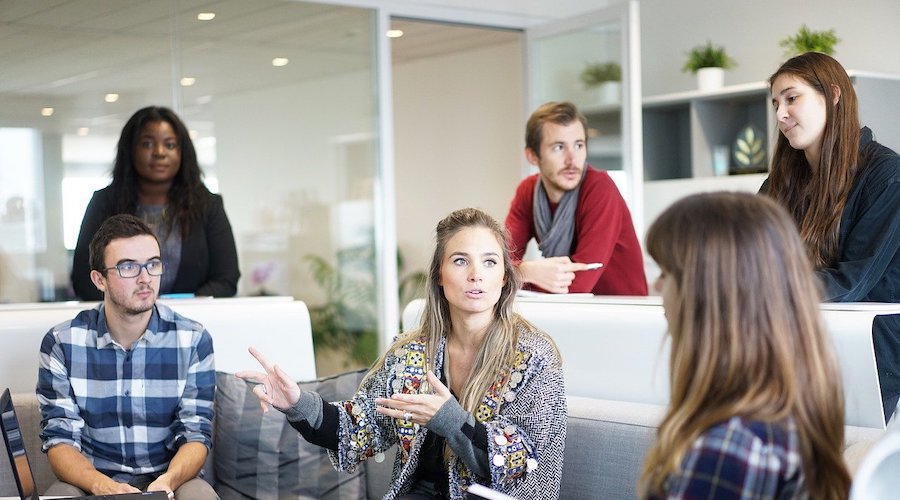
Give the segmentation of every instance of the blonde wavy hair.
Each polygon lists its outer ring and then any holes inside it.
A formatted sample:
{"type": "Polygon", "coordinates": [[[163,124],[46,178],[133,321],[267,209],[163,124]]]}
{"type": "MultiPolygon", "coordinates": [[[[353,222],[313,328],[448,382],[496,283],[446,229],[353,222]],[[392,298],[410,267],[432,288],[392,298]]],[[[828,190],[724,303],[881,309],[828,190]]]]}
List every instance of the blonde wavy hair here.
{"type": "MultiPolygon", "coordinates": [[[[451,327],[450,308],[440,283],[441,267],[449,240],[460,231],[467,228],[482,227],[492,232],[501,247],[505,280],[483,343],[476,357],[470,375],[461,394],[457,395],[460,405],[473,415],[493,383],[507,381],[497,379],[500,373],[508,372],[515,358],[520,328],[538,330],[513,310],[514,299],[521,286],[521,278],[512,263],[504,230],[497,221],[483,211],[473,208],[464,208],[452,212],[438,223],[436,229],[436,244],[426,281],[426,298],[420,325],[417,329],[401,334],[375,364],[367,377],[377,372],[384,363],[386,355],[396,348],[416,339],[426,342],[427,369],[433,370],[436,362],[437,350],[443,336],[449,333],[451,327]]],[[[549,336],[544,335],[548,341],[555,346],[549,336]]]]}
{"type": "Polygon", "coordinates": [[[640,481],[641,496],[663,495],[666,478],[679,470],[684,455],[702,432],[734,416],[777,423],[792,419],[797,427],[807,491],[816,499],[847,499],[851,479],[841,456],[844,433],[844,399],[838,367],[820,318],[819,303],[820,293],[802,241],[789,214],[770,198],[743,193],[709,193],[691,196],[676,202],[653,223],[647,233],[647,250],[675,286],[674,298],[667,298],[666,309],[671,339],[670,380],[671,402],[643,468],[640,481]]]}

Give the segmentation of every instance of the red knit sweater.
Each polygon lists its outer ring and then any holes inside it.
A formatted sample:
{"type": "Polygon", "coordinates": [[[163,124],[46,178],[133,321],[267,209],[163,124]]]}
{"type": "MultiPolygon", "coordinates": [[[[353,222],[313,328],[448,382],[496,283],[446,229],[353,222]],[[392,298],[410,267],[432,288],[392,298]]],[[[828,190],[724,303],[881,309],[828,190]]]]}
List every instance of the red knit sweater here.
{"type": "MultiPolygon", "coordinates": [[[[630,212],[614,182],[606,172],[586,166],[587,170],[583,179],[576,210],[575,231],[572,250],[569,256],[573,262],[587,263],[600,262],[604,266],[598,270],[579,271],[569,289],[570,293],[592,293],[598,295],[647,295],[648,291],[641,248],[636,236],[630,212]]],[[[532,201],[535,185],[541,174],[533,174],[522,181],[518,186],[505,222],[508,234],[513,261],[517,264],[522,260],[528,241],[536,237],[532,201]]],[[[556,204],[550,203],[551,212],[555,212],[556,204]]]]}

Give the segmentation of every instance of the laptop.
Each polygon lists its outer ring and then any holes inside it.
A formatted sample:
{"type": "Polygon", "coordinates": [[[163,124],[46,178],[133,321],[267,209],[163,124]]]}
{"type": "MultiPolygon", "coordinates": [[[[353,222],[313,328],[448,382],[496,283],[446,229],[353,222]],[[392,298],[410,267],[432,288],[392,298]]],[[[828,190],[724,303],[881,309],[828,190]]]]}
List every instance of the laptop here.
{"type": "MultiPolygon", "coordinates": [[[[9,461],[19,494],[21,500],[40,500],[35,486],[33,473],[25,450],[24,441],[8,387],[0,397],[0,434],[2,434],[9,461]]],[[[80,500],[169,500],[166,492],[155,491],[155,492],[73,497],[80,500]]]]}

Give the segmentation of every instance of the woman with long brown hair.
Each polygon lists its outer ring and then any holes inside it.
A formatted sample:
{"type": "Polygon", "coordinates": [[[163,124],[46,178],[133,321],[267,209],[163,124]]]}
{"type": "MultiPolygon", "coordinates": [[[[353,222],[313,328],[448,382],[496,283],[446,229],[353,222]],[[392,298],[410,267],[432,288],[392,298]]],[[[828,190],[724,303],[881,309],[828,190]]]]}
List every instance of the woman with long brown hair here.
{"type": "Polygon", "coordinates": [[[360,461],[379,456],[395,444],[399,445],[393,478],[385,500],[465,499],[468,485],[475,481],[519,498],[558,500],[567,417],[560,355],[552,339],[513,311],[513,302],[520,285],[501,226],[484,212],[471,208],[454,211],[437,224],[435,248],[427,281],[427,295],[420,328],[401,334],[365,377],[354,399],[325,405],[317,394],[301,390],[283,371],[271,365],[261,353],[251,350],[266,372],[242,371],[236,376],[258,384],[253,390],[266,409],[271,405],[285,413],[289,421],[309,442],[328,448],[336,468],[353,469],[360,461]]]}
{"type": "MultiPolygon", "coordinates": [[[[860,126],[857,97],[853,85],[844,68],[834,59],[824,54],[811,52],[787,60],[769,79],[779,133],[768,179],[759,191],[772,197],[788,210],[798,226],[809,256],[823,285],[823,300],[846,302],[900,302],[900,155],[875,141],[871,129],[860,126]]],[[[900,393],[900,316],[877,316],[874,326],[873,337],[886,421],[894,413],[900,393]]]]}
{"type": "Polygon", "coordinates": [[[671,402],[643,468],[640,486],[644,498],[713,499],[736,498],[775,499],[799,498],[846,499],[851,481],[841,455],[844,432],[844,401],[838,367],[820,318],[818,287],[795,225],[785,210],[767,198],[744,193],[711,193],[691,196],[675,203],[652,224],[647,233],[647,250],[662,270],[653,287],[662,294],[671,342],[670,375],[671,402]]]}

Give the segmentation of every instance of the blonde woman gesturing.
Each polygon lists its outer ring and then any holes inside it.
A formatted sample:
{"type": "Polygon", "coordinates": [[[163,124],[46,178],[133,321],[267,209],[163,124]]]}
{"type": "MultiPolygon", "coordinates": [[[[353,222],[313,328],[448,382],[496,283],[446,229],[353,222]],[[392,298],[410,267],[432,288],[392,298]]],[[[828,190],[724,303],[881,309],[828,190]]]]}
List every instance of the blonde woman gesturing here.
{"type": "Polygon", "coordinates": [[[421,327],[401,335],[367,374],[353,400],[327,404],[313,392],[301,392],[297,384],[255,350],[251,350],[266,372],[239,372],[238,377],[260,384],[253,390],[266,409],[270,404],[286,414],[289,421],[310,442],[329,449],[335,467],[346,470],[399,444],[392,481],[385,499],[465,499],[468,485],[475,481],[518,498],[557,500],[559,495],[566,424],[565,390],[559,353],[553,341],[513,311],[513,302],[519,283],[500,224],[477,209],[459,209],[437,223],[437,242],[427,282],[427,294],[421,327]]]}

